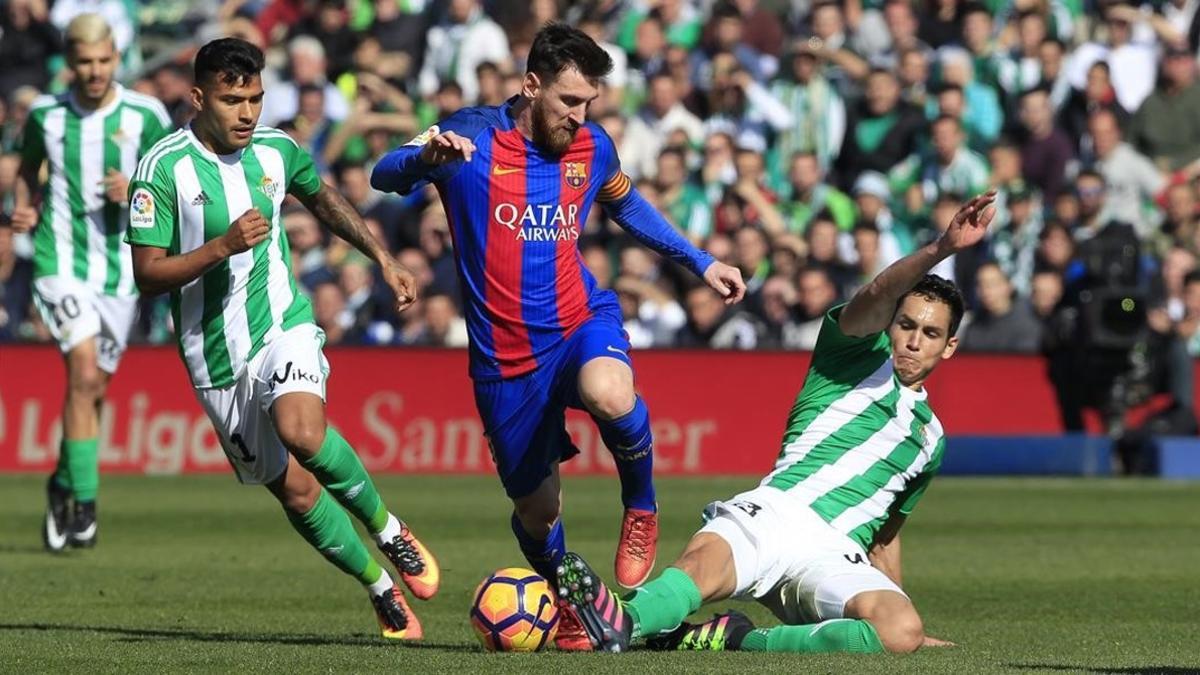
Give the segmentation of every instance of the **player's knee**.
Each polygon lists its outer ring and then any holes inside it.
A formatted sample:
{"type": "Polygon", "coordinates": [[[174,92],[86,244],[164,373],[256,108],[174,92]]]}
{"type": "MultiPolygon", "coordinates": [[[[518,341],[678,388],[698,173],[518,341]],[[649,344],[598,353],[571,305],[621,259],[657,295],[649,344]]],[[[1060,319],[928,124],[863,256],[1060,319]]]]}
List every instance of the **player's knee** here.
{"type": "Polygon", "coordinates": [[[910,608],[906,611],[894,612],[870,621],[877,631],[881,642],[886,650],[893,653],[907,653],[914,652],[922,646],[925,637],[922,622],[916,611],[910,608]]]}
{"type": "Polygon", "coordinates": [[[286,448],[294,454],[301,458],[308,458],[316,455],[324,441],[325,433],[325,426],[324,421],[309,420],[297,415],[284,415],[276,417],[275,423],[277,435],[286,448]]]}
{"type": "Polygon", "coordinates": [[[72,397],[89,402],[97,400],[103,397],[106,379],[104,374],[94,363],[73,367],[69,377],[69,386],[72,397]]]}
{"type": "Polygon", "coordinates": [[[561,505],[557,499],[535,499],[533,500],[517,500],[514,505],[519,520],[524,530],[530,535],[536,538],[543,538],[548,536],[560,516],[561,510],[561,505]]]}
{"type": "Polygon", "coordinates": [[[583,387],[581,392],[584,404],[591,413],[603,419],[615,419],[629,412],[634,407],[636,400],[632,385],[622,373],[605,373],[596,375],[583,387]]]}
{"type": "Polygon", "coordinates": [[[315,480],[308,481],[295,481],[284,485],[280,498],[283,508],[291,513],[302,514],[309,512],[315,505],[320,495],[321,485],[315,480]]]}

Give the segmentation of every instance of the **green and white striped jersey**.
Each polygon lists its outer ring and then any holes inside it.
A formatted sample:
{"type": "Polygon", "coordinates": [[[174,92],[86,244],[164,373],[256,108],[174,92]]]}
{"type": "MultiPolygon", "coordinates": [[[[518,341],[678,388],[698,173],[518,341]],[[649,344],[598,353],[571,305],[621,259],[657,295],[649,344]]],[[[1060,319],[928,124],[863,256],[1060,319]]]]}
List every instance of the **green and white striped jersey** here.
{"type": "Polygon", "coordinates": [[[287,193],[304,198],[317,195],[322,184],[310,155],[282,131],[261,125],[254,131],[250,145],[234,154],[219,156],[203,146],[189,127],[175,132],[158,143],[139,164],[131,184],[129,244],[164,248],[172,255],[187,253],[224,234],[233,221],[255,206],[270,224],[268,237],[252,249],[226,259],[189,284],[171,293],[173,317],[181,353],[196,388],[221,388],[233,384],[256,353],[272,339],[293,326],[313,322],[311,304],[298,290],[292,272],[288,242],[281,223],[280,210],[287,193]]]}
{"type": "Polygon", "coordinates": [[[111,168],[129,178],[142,155],[170,131],[172,124],[161,102],[114,84],[117,94],[111,103],[92,112],[79,107],[70,91],[58,96],[42,96],[36,100],[29,111],[22,142],[22,161],[25,166],[39,167],[48,160],[48,176],[39,225],[35,233],[35,277],[70,276],[82,281],[97,292],[109,295],[130,295],[136,292],[129,246],[122,241],[128,220],[127,203],[108,201],[102,181],[111,168]]]}
{"type": "Polygon", "coordinates": [[[841,305],[827,313],[816,344],[807,377],[788,418],[782,450],[771,473],[761,483],[784,491],[800,504],[808,506],[838,530],[869,550],[878,531],[894,512],[910,514],[940,465],[944,449],[943,429],[926,400],[926,390],[915,391],[901,384],[894,372],[889,339],[886,332],[859,338],[844,335],[838,323],[841,305]]]}

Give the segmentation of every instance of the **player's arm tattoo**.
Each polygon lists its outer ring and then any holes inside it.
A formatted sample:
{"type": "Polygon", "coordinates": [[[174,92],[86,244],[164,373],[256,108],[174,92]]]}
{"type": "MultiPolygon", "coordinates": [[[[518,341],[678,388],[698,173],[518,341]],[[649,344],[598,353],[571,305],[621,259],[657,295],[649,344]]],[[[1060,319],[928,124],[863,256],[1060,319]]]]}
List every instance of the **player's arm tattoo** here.
{"type": "Polygon", "coordinates": [[[355,207],[351,204],[335,189],[324,183],[318,193],[304,201],[306,207],[332,232],[343,239],[376,262],[382,262],[388,255],[385,246],[373,236],[355,207]]]}

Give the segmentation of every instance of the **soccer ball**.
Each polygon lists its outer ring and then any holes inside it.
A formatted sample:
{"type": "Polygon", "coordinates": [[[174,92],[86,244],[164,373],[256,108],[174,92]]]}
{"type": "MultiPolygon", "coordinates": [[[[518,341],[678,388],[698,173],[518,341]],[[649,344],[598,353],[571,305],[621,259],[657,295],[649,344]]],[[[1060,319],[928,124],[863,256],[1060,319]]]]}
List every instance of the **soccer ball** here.
{"type": "Polygon", "coordinates": [[[532,570],[521,568],[504,568],[497,571],[482,581],[476,590],[470,613],[471,623],[485,648],[491,651],[533,652],[540,649],[555,636],[558,627],[559,613],[555,595],[547,581],[532,570]]]}

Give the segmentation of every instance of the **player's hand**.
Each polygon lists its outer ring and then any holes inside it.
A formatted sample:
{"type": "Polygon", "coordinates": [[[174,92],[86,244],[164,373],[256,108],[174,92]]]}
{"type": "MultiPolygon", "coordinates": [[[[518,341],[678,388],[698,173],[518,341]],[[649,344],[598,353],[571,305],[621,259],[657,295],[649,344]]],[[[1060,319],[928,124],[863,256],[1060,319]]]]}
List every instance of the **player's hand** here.
{"type": "Polygon", "coordinates": [[[18,207],[13,210],[10,220],[13,230],[18,233],[28,232],[36,226],[38,219],[38,213],[35,208],[26,206],[27,207],[18,207]]]}
{"type": "Polygon", "coordinates": [[[423,146],[420,156],[425,163],[436,166],[440,166],[459,159],[469,162],[476,149],[472,141],[460,136],[452,131],[446,131],[433,137],[423,146]]]}
{"type": "Polygon", "coordinates": [[[393,291],[396,297],[396,303],[395,308],[397,313],[402,312],[414,303],[417,297],[417,286],[415,276],[410,270],[394,260],[388,258],[381,266],[383,279],[393,291]]]}
{"type": "Polygon", "coordinates": [[[922,647],[926,648],[949,647],[957,647],[956,643],[939,639],[926,635],[923,642],[922,647]]]}
{"type": "Polygon", "coordinates": [[[128,179],[114,168],[110,168],[101,183],[104,186],[105,194],[108,200],[115,203],[126,203],[128,196],[128,179]]]}
{"type": "Polygon", "coordinates": [[[993,204],[996,198],[996,190],[990,190],[966,202],[953,217],[949,226],[938,240],[938,246],[947,256],[969,248],[983,239],[996,212],[993,204]]]}
{"type": "Polygon", "coordinates": [[[226,257],[247,251],[266,239],[269,232],[269,223],[257,208],[250,208],[233,222],[222,238],[225,247],[226,257]]]}
{"type": "Polygon", "coordinates": [[[715,260],[705,271],[703,277],[706,283],[723,297],[727,305],[735,304],[743,299],[746,289],[740,270],[715,260]]]}

